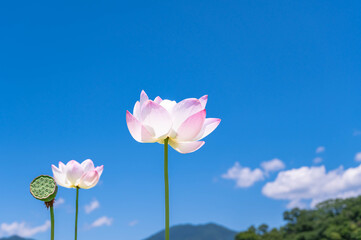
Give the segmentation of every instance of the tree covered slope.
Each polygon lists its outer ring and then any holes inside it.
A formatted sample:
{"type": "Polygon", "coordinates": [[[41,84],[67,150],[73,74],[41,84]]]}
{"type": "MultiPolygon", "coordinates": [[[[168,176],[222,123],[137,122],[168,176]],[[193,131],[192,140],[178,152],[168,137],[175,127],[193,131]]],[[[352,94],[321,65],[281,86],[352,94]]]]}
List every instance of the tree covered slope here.
{"type": "Polygon", "coordinates": [[[269,230],[267,225],[264,224],[256,228],[252,226],[246,231],[241,232],[236,236],[235,240],[357,240],[361,239],[361,197],[356,198],[329,200],[318,204],[315,209],[307,210],[302,210],[297,208],[284,212],[283,216],[286,223],[285,225],[277,229],[276,228],[269,230]]]}

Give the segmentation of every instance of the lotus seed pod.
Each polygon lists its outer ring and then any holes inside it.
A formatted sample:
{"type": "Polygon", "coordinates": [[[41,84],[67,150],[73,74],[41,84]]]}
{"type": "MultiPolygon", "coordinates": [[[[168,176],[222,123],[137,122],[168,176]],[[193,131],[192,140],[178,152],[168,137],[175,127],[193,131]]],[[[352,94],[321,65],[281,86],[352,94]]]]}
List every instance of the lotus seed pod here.
{"type": "Polygon", "coordinates": [[[55,181],[52,177],[45,175],[40,175],[33,180],[30,185],[30,191],[34,198],[45,202],[49,202],[55,199],[57,192],[58,188],[55,181]]]}

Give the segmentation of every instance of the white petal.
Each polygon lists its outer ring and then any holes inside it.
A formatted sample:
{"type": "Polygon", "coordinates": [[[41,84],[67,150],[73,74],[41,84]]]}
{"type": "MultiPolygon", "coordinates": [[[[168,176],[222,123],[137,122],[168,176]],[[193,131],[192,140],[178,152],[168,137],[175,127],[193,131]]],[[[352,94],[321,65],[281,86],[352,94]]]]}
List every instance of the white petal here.
{"type": "Polygon", "coordinates": [[[137,119],[139,120],[140,118],[140,103],[141,102],[137,101],[134,106],[133,111],[133,116],[137,119]]]}
{"type": "Polygon", "coordinates": [[[158,104],[150,100],[145,103],[144,104],[141,109],[141,121],[142,125],[148,129],[152,129],[154,132],[154,136],[157,140],[157,138],[162,138],[168,134],[170,132],[172,125],[171,117],[167,110],[158,104]]]}
{"type": "Polygon", "coordinates": [[[65,173],[66,171],[66,165],[62,162],[60,160],[59,164],[59,168],[61,172],[65,173]]]}
{"type": "Polygon", "coordinates": [[[203,146],[205,142],[203,141],[185,142],[174,142],[174,141],[170,139],[169,144],[177,151],[181,153],[189,153],[193,152],[197,150],[203,146]]]}
{"type": "Polygon", "coordinates": [[[215,118],[206,118],[202,129],[198,135],[194,140],[198,140],[202,139],[207,136],[217,128],[221,121],[221,119],[215,118]]]}
{"type": "Polygon", "coordinates": [[[192,141],[199,133],[202,129],[205,119],[206,115],[206,111],[205,109],[193,115],[186,119],[176,131],[176,140],[181,142],[192,141]]]}
{"type": "Polygon", "coordinates": [[[95,169],[94,164],[91,159],[88,159],[86,160],[81,163],[81,165],[83,169],[84,173],[90,171],[94,170],[95,169]]]}
{"type": "Polygon", "coordinates": [[[171,114],[175,105],[177,104],[176,101],[173,101],[165,99],[166,100],[164,100],[159,104],[163,107],[171,114]]]}
{"type": "Polygon", "coordinates": [[[66,178],[66,173],[62,172],[60,168],[55,167],[57,166],[52,165],[51,167],[52,167],[53,176],[57,184],[64,187],[69,187],[65,180],[66,178]]]}
{"type": "Polygon", "coordinates": [[[207,103],[208,97],[208,95],[206,95],[202,96],[199,100],[201,103],[203,108],[205,108],[207,103]]]}
{"type": "Polygon", "coordinates": [[[131,114],[130,113],[128,110],[126,113],[126,120],[128,128],[132,136],[136,141],[141,142],[154,142],[156,141],[151,133],[131,114]]]}
{"type": "Polygon", "coordinates": [[[187,118],[200,111],[204,109],[202,106],[201,102],[197,99],[193,98],[189,98],[182,101],[176,104],[173,109],[171,115],[172,115],[173,125],[173,130],[177,130],[180,126],[187,118]]]}

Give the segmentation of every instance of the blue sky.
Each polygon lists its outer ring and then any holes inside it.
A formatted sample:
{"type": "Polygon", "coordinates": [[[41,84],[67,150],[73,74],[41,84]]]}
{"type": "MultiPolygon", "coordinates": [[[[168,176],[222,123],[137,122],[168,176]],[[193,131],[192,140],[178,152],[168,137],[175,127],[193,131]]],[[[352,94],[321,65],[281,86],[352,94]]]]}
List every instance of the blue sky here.
{"type": "MultiPolygon", "coordinates": [[[[0,11],[0,158],[1,164],[0,187],[2,194],[0,201],[0,237],[9,234],[11,229],[27,233],[38,240],[48,239],[49,231],[41,232],[49,215],[41,203],[32,198],[28,190],[31,179],[41,174],[51,174],[51,165],[62,161],[91,159],[97,164],[106,166],[98,187],[80,192],[80,204],[79,235],[81,239],[115,239],[140,240],[163,228],[163,147],[158,144],[139,144],[130,136],[125,121],[125,112],[132,109],[143,88],[151,98],[158,96],[179,101],[189,97],[200,97],[208,93],[207,117],[221,117],[221,125],[206,139],[206,144],[197,152],[185,155],[170,150],[171,224],[215,222],[236,230],[242,230],[252,224],[266,223],[274,227],[282,224],[282,212],[291,204],[309,207],[311,202],[326,197],[358,195],[361,188],[356,178],[361,172],[356,155],[361,149],[361,3],[357,1],[164,1],[157,2],[136,1],[61,1],[9,1],[1,3],[0,11]],[[311,192],[314,183],[333,179],[351,179],[352,184],[318,196],[311,192]],[[278,158],[284,165],[267,172],[261,164],[278,158]],[[285,180],[293,179],[296,187],[288,192],[280,192],[285,180]],[[98,202],[99,207],[87,214],[84,207],[92,202],[98,202]],[[104,226],[90,227],[97,219],[103,219],[104,226]],[[324,146],[324,150],[316,154],[316,148],[324,146]]],[[[65,201],[56,208],[56,238],[71,239],[73,231],[75,190],[60,188],[58,196],[65,201]]]]}

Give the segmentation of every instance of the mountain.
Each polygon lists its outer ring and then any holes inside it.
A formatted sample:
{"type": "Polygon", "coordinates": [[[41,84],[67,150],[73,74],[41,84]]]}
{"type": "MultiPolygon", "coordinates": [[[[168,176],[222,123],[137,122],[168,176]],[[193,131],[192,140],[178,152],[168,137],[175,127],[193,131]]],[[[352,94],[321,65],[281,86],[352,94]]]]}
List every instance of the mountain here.
{"type": "MultiPolygon", "coordinates": [[[[173,240],[234,240],[236,232],[228,229],[224,227],[213,223],[208,223],[210,224],[198,225],[185,224],[183,225],[177,225],[170,228],[170,238],[173,240]]],[[[165,234],[164,230],[163,230],[143,240],[165,240],[165,234]]]]}
{"type": "Polygon", "coordinates": [[[12,237],[0,238],[0,240],[31,240],[33,239],[28,239],[17,236],[10,236],[12,237]]]}

